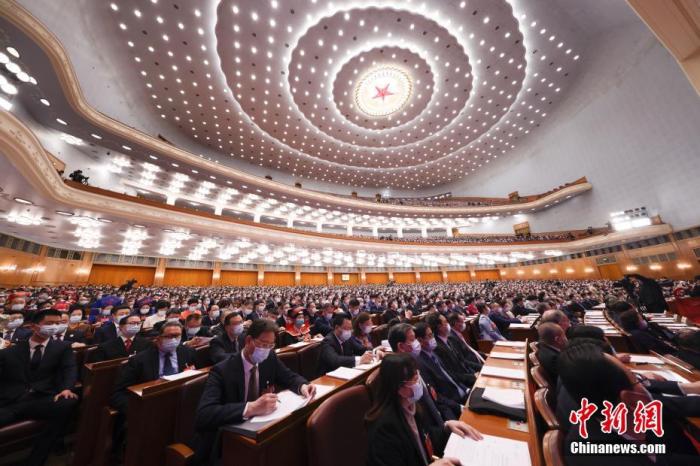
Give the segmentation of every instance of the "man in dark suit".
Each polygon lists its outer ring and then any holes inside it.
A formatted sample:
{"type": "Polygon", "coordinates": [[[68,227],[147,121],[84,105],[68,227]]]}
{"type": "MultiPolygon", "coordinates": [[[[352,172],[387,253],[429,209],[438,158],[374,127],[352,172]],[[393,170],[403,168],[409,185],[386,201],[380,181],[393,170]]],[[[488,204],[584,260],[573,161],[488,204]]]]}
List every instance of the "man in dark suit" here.
{"type": "Polygon", "coordinates": [[[184,331],[182,337],[182,343],[194,347],[199,346],[205,343],[207,338],[212,337],[209,331],[209,327],[202,325],[202,315],[197,313],[193,313],[188,315],[185,321],[184,331]]]}
{"type": "Polygon", "coordinates": [[[29,339],[32,335],[31,329],[23,327],[24,321],[24,315],[22,311],[10,311],[7,328],[3,333],[2,338],[7,341],[14,343],[29,339]]]}
{"type": "Polygon", "coordinates": [[[427,316],[426,321],[433,333],[436,342],[435,353],[444,366],[448,373],[452,378],[468,388],[472,387],[476,379],[474,372],[470,367],[461,361],[459,355],[452,345],[448,338],[451,330],[450,326],[445,316],[437,312],[433,312],[427,316]]]}
{"type": "Polygon", "coordinates": [[[77,380],[77,367],[70,343],[53,340],[53,335],[58,331],[60,323],[60,312],[50,309],[36,312],[32,320],[32,335],[30,339],[18,342],[13,346],[0,352],[0,427],[27,419],[39,419],[47,422],[43,432],[34,442],[31,454],[23,464],[28,465],[41,465],[46,461],[53,447],[62,436],[71,414],[77,406],[77,396],[72,390],[77,380]]]}
{"type": "Polygon", "coordinates": [[[637,351],[645,353],[652,351],[662,354],[675,354],[676,350],[671,344],[658,337],[649,330],[647,322],[638,311],[631,309],[622,313],[619,318],[621,327],[629,333],[629,337],[637,351]]]}
{"type": "Polygon", "coordinates": [[[332,330],[332,322],[334,315],[334,306],[330,303],[326,303],[322,306],[321,315],[316,318],[313,324],[310,329],[310,332],[312,336],[319,334],[323,335],[324,337],[329,334],[332,330]]]}
{"type": "Polygon", "coordinates": [[[211,359],[215,364],[224,360],[240,351],[244,345],[245,337],[245,331],[243,323],[243,316],[238,312],[230,312],[224,318],[224,332],[214,338],[210,342],[210,355],[211,359]]]}
{"type": "Polygon", "coordinates": [[[335,315],[332,322],[333,330],[325,336],[321,343],[317,374],[322,375],[341,367],[354,367],[355,365],[368,363],[372,361],[372,353],[361,350],[355,352],[351,346],[346,344],[352,335],[352,323],[345,313],[340,313],[335,315]]]}
{"type": "Polygon", "coordinates": [[[137,337],[141,327],[141,321],[139,316],[134,314],[122,318],[119,324],[120,336],[100,344],[93,352],[91,358],[91,362],[97,362],[127,357],[151,346],[149,338],[137,337]]]}
{"type": "Polygon", "coordinates": [[[452,313],[448,315],[448,322],[451,326],[448,339],[452,346],[458,353],[463,364],[476,372],[480,371],[485,361],[485,356],[475,349],[468,343],[463,335],[466,327],[466,319],[462,314],[456,313],[452,313]]]}
{"type": "Polygon", "coordinates": [[[690,364],[696,369],[700,369],[700,332],[690,330],[679,333],[677,339],[677,343],[679,350],[676,356],[681,359],[690,364]]]}
{"type": "Polygon", "coordinates": [[[118,323],[122,318],[127,316],[131,313],[131,309],[126,305],[120,305],[112,308],[111,313],[111,320],[102,324],[99,328],[96,329],[93,340],[93,344],[99,344],[112,339],[116,339],[118,336],[118,323]]]}
{"type": "MultiPolygon", "coordinates": [[[[240,353],[228,358],[214,366],[209,373],[197,410],[195,425],[196,434],[195,447],[197,461],[205,465],[215,447],[217,430],[224,425],[240,423],[252,417],[269,414],[276,409],[278,401],[275,391],[287,389],[304,397],[314,397],[315,387],[281,363],[274,353],[275,339],[278,328],[273,322],[265,319],[257,319],[251,324],[246,335],[244,346],[240,353]]],[[[218,450],[213,456],[218,456],[218,450]]]]}
{"type": "Polygon", "coordinates": [[[558,325],[552,322],[540,324],[537,329],[539,340],[537,353],[537,357],[543,367],[549,376],[552,383],[556,383],[558,376],[558,371],[557,364],[559,355],[561,351],[566,345],[568,341],[567,337],[563,329],[558,325]]]}
{"type": "Polygon", "coordinates": [[[437,343],[434,338],[432,331],[426,323],[420,322],[414,328],[415,335],[421,346],[421,351],[418,356],[417,360],[422,376],[427,383],[434,387],[439,394],[461,405],[465,403],[469,391],[468,387],[451,376],[438,356],[434,353],[437,343]]]}
{"type": "Polygon", "coordinates": [[[61,320],[58,333],[52,337],[54,340],[70,342],[71,344],[76,343],[82,344],[77,346],[85,346],[87,339],[84,331],[78,328],[69,329],[69,313],[64,311],[61,315],[61,320]]]}
{"type": "Polygon", "coordinates": [[[153,345],[134,356],[123,366],[115,385],[115,389],[111,397],[111,405],[122,414],[126,413],[128,402],[128,395],[127,390],[130,386],[158,379],[163,376],[173,375],[194,367],[195,350],[180,344],[182,333],[182,327],[179,323],[169,322],[160,327],[160,332],[153,345]]]}

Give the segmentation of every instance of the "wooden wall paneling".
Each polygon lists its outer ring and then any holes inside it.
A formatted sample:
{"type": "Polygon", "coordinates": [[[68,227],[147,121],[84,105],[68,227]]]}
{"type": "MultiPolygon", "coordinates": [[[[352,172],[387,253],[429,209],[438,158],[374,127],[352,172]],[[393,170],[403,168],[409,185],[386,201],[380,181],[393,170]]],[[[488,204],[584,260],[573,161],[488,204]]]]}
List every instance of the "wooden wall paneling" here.
{"type": "Polygon", "coordinates": [[[294,286],[295,282],[294,278],[295,276],[294,272],[273,272],[265,271],[263,284],[266,286],[294,286]]]}
{"type": "Polygon", "coordinates": [[[163,286],[210,286],[212,278],[212,270],[203,269],[190,269],[166,268],[163,280],[163,286]]]}
{"type": "Polygon", "coordinates": [[[368,272],[366,275],[366,282],[369,284],[381,284],[388,283],[389,279],[388,273],[381,273],[368,272]]]}
{"type": "Polygon", "coordinates": [[[602,279],[614,280],[618,280],[623,278],[623,274],[618,264],[605,264],[597,266],[602,279]]]}
{"type": "Polygon", "coordinates": [[[340,286],[347,285],[356,285],[360,283],[359,273],[333,273],[333,283],[340,286]],[[342,275],[348,275],[348,281],[342,281],[342,275]]]}
{"type": "Polygon", "coordinates": [[[501,276],[499,270],[476,270],[476,275],[475,280],[500,280],[501,276]]]}
{"type": "Polygon", "coordinates": [[[301,272],[301,286],[322,286],[327,285],[327,272],[301,272]]]}
{"type": "Polygon", "coordinates": [[[447,271],[447,277],[448,277],[447,281],[451,283],[460,282],[467,282],[471,280],[471,276],[469,271],[447,271]]]}
{"type": "Polygon", "coordinates": [[[415,272],[394,272],[393,276],[396,283],[415,283],[416,281],[415,272]]]}
{"type": "Polygon", "coordinates": [[[223,270],[221,270],[220,284],[227,286],[257,286],[257,279],[258,271],[223,270]]]}
{"type": "Polygon", "coordinates": [[[136,279],[137,281],[136,286],[152,286],[155,273],[155,267],[145,267],[121,265],[99,264],[93,264],[88,280],[89,284],[105,284],[118,286],[124,284],[127,280],[136,279]]]}
{"type": "Polygon", "coordinates": [[[442,272],[422,272],[420,273],[421,277],[421,282],[424,283],[442,282],[442,272]]]}

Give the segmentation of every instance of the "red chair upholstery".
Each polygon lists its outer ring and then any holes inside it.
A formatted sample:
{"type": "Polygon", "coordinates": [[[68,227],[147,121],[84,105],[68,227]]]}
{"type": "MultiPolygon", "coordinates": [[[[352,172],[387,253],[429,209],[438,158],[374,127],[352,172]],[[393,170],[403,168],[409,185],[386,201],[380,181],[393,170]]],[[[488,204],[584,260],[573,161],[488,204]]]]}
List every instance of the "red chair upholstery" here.
{"type": "Polygon", "coordinates": [[[682,298],[675,301],[678,314],[682,316],[687,317],[691,321],[695,323],[700,323],[700,298],[682,298]]]}
{"type": "Polygon", "coordinates": [[[367,449],[367,436],[364,424],[364,417],[370,406],[370,400],[367,386],[359,385],[338,392],[327,399],[312,413],[307,422],[307,440],[309,456],[309,466],[351,466],[362,465],[366,463],[367,449]]]}

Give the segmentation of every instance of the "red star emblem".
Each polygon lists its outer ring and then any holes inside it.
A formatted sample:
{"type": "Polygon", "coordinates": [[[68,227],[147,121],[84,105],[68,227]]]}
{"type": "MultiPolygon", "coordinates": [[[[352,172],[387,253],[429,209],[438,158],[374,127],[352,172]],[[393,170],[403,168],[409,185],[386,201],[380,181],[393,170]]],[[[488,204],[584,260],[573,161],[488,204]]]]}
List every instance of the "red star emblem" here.
{"type": "Polygon", "coordinates": [[[388,84],[383,88],[382,88],[375,86],[377,93],[373,98],[374,99],[381,98],[383,102],[386,96],[387,97],[395,94],[389,91],[389,84],[388,84]]]}

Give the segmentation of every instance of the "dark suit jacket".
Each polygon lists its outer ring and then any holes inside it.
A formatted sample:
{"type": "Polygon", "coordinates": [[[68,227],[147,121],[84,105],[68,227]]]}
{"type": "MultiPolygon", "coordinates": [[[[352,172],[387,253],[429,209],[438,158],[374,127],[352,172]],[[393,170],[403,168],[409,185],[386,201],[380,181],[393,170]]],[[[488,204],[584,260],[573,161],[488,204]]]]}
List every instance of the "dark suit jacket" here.
{"type": "Polygon", "coordinates": [[[537,357],[545,370],[549,374],[551,381],[556,382],[558,375],[558,359],[560,352],[546,344],[540,342],[538,346],[537,357]]]}
{"type": "Polygon", "coordinates": [[[352,348],[346,342],[341,346],[333,331],[325,336],[321,343],[317,374],[322,375],[334,370],[341,366],[350,368],[355,366],[355,356],[361,356],[364,352],[364,350],[358,354],[354,352],[352,348]]]}
{"type": "MultiPolygon", "coordinates": [[[[428,463],[424,459],[425,449],[418,444],[405,419],[405,415],[399,406],[392,406],[386,408],[379,418],[368,425],[368,449],[367,466],[424,466],[433,461],[427,457],[428,463]]],[[[417,408],[416,415],[416,422],[421,439],[429,436],[434,450],[434,454],[441,455],[444,449],[448,436],[442,425],[430,422],[428,417],[417,408]]]]}
{"type": "Polygon", "coordinates": [[[29,341],[19,341],[13,346],[0,351],[0,406],[7,406],[29,392],[30,389],[39,394],[53,395],[67,389],[73,389],[77,378],[77,370],[75,358],[69,342],[48,340],[38,369],[32,373],[29,368],[30,360],[30,352],[29,341]]]}
{"type": "MultiPolygon", "coordinates": [[[[13,343],[20,341],[28,340],[32,335],[32,331],[28,328],[23,327],[19,327],[13,332],[10,341],[13,343]]],[[[3,334],[3,339],[8,332],[8,331],[3,334]]]]}
{"type": "Polygon", "coordinates": [[[230,356],[239,352],[244,345],[245,336],[245,332],[237,337],[236,341],[231,341],[228,336],[228,334],[224,332],[223,334],[217,336],[211,340],[209,344],[210,350],[210,355],[211,359],[215,364],[222,361],[230,356]]]}
{"type": "Polygon", "coordinates": [[[630,334],[630,338],[637,349],[642,352],[647,353],[651,350],[661,354],[675,354],[676,350],[671,346],[662,340],[657,338],[645,330],[637,329],[629,332],[630,334]]]}
{"type": "Polygon", "coordinates": [[[87,343],[86,335],[84,331],[76,328],[77,329],[67,329],[63,336],[62,340],[68,342],[87,343]]]}
{"type": "Polygon", "coordinates": [[[471,369],[472,371],[477,372],[481,370],[483,364],[469,348],[468,349],[465,342],[455,334],[456,330],[451,330],[451,333],[448,339],[452,346],[458,353],[463,365],[471,369]]]}
{"type": "Polygon", "coordinates": [[[109,340],[117,338],[117,329],[114,322],[107,322],[97,328],[94,334],[93,341],[94,344],[99,344],[109,340]]]}
{"type": "Polygon", "coordinates": [[[322,316],[316,319],[314,323],[310,328],[310,332],[312,336],[319,334],[323,335],[325,337],[328,333],[332,331],[331,323],[322,316]]]}
{"type": "MultiPolygon", "coordinates": [[[[217,430],[224,425],[242,423],[246,403],[245,398],[245,381],[242,357],[240,353],[227,358],[211,368],[196,412],[195,429],[196,433],[195,444],[196,456],[199,462],[204,462],[209,456],[215,441],[217,430]]],[[[278,391],[288,389],[295,393],[299,393],[300,387],[308,382],[304,378],[287,368],[277,357],[272,350],[267,359],[258,365],[259,387],[262,391],[265,387],[272,386],[278,391]]]]}
{"type": "Polygon", "coordinates": [[[188,336],[186,331],[183,331],[181,339],[182,344],[183,343],[192,339],[197,336],[202,337],[211,337],[210,328],[207,326],[202,325],[197,333],[193,336],[192,337],[188,336]]]}
{"type": "Polygon", "coordinates": [[[676,355],[677,357],[690,364],[696,369],[700,370],[700,353],[687,350],[681,348],[676,355]]]}
{"type": "Polygon", "coordinates": [[[90,362],[97,362],[121,358],[128,356],[147,349],[152,343],[149,339],[137,336],[132,340],[132,344],[129,352],[127,352],[122,338],[116,338],[105,342],[101,344],[95,349],[90,358],[90,362]]]}
{"type": "Polygon", "coordinates": [[[437,346],[435,350],[435,353],[442,362],[444,367],[452,378],[458,381],[468,388],[472,387],[476,379],[475,375],[471,369],[461,363],[459,357],[451,346],[448,346],[441,338],[436,337],[437,346]]]}
{"type": "MultiPolygon", "coordinates": [[[[159,349],[154,345],[149,348],[137,354],[128,361],[121,369],[119,376],[115,385],[115,389],[111,397],[110,404],[121,413],[125,413],[128,405],[128,394],[127,390],[130,386],[158,379],[160,366],[159,355],[159,349]]],[[[194,349],[181,345],[177,347],[178,372],[183,371],[185,366],[194,364],[195,356],[196,353],[194,349]]]]}
{"type": "Polygon", "coordinates": [[[462,410],[458,406],[466,401],[460,396],[456,387],[448,380],[444,376],[439,369],[426,353],[422,350],[417,359],[418,365],[423,379],[428,385],[433,387],[437,393],[437,402],[451,405],[453,409],[458,413],[462,410]]]}

